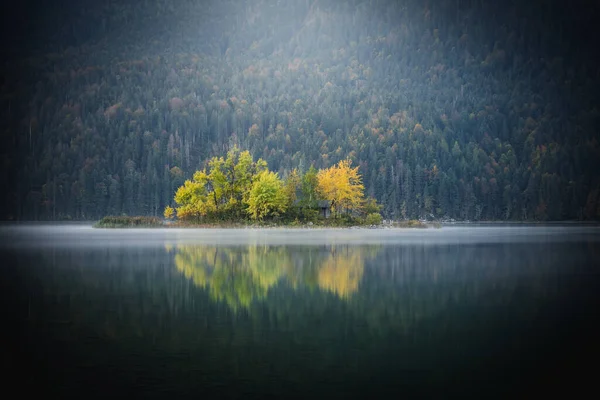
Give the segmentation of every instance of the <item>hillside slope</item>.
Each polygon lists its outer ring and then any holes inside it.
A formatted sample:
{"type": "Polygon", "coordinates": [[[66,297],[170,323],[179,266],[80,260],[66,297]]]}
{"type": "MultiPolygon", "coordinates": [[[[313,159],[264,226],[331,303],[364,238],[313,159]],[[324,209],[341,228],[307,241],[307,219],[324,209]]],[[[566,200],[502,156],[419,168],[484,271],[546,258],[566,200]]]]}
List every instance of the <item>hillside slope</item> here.
{"type": "Polygon", "coordinates": [[[150,0],[143,2],[81,2],[53,27],[31,36],[37,46],[1,65],[0,130],[3,135],[0,216],[9,219],[95,219],[107,214],[158,215],[171,203],[175,189],[211,156],[223,154],[233,142],[264,160],[283,176],[293,168],[327,167],[347,157],[360,167],[367,192],[384,205],[383,215],[390,218],[441,217],[475,220],[551,220],[600,218],[600,116],[597,99],[599,70],[583,40],[592,33],[582,15],[594,16],[592,10],[566,11],[556,2],[541,3],[439,0],[435,1],[270,1],[266,0],[209,2],[150,0]]]}

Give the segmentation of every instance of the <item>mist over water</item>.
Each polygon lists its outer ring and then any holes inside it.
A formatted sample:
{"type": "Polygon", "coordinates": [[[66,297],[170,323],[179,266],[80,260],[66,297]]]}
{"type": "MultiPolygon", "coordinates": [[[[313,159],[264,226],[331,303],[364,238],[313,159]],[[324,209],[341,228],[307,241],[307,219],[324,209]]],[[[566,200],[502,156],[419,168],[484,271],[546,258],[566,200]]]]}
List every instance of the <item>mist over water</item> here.
{"type": "Polygon", "coordinates": [[[137,395],[204,395],[220,397],[356,397],[388,395],[402,389],[406,394],[502,395],[551,391],[590,373],[584,364],[598,356],[595,306],[599,287],[598,227],[448,227],[424,230],[280,229],[205,230],[153,229],[102,230],[79,226],[5,226],[1,228],[4,290],[6,310],[21,344],[14,358],[26,363],[15,371],[51,394],[84,395],[101,380],[105,383],[94,394],[128,390],[137,395]]]}
{"type": "Polygon", "coordinates": [[[324,245],[345,244],[426,245],[494,243],[535,242],[600,241],[600,227],[592,226],[570,226],[566,225],[534,226],[507,225],[503,226],[463,226],[459,227],[447,226],[442,229],[354,229],[350,228],[332,229],[288,229],[284,228],[262,229],[198,229],[180,228],[158,229],[96,229],[87,224],[45,225],[25,224],[0,227],[1,246],[28,248],[52,246],[65,247],[131,246],[138,247],[157,246],[163,244],[195,244],[193,243],[234,246],[255,244],[268,245],[324,245]]]}

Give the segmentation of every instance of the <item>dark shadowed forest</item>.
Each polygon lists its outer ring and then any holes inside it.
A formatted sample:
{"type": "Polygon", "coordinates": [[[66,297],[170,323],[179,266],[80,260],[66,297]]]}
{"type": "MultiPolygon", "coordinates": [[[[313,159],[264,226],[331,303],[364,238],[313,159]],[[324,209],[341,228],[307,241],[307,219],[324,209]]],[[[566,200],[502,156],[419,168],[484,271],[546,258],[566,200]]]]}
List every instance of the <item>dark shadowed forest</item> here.
{"type": "Polygon", "coordinates": [[[59,2],[36,10],[25,1],[12,25],[3,25],[4,50],[0,67],[1,196],[0,218],[12,220],[91,220],[108,214],[161,216],[165,207],[174,203],[175,191],[212,157],[224,154],[235,145],[262,159],[283,179],[294,169],[327,168],[349,158],[362,175],[366,195],[378,199],[384,218],[451,218],[463,220],[585,220],[600,219],[600,111],[598,104],[600,69],[593,59],[598,32],[588,28],[597,13],[591,2],[447,0],[347,0],[237,1],[148,0],[59,2]]]}

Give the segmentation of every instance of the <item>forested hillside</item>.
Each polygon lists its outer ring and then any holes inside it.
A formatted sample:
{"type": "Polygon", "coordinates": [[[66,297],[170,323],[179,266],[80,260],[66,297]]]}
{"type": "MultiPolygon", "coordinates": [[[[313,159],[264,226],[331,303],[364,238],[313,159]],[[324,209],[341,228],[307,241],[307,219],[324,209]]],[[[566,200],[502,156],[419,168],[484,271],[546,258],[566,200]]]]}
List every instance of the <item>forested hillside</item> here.
{"type": "Polygon", "coordinates": [[[293,169],[327,168],[348,157],[362,174],[366,195],[376,197],[386,218],[444,217],[473,220],[551,220],[600,218],[600,113],[598,101],[600,70],[593,60],[595,31],[585,30],[595,12],[572,3],[450,0],[347,0],[265,0],[193,1],[150,0],[80,2],[38,27],[24,42],[26,52],[13,43],[0,72],[0,130],[3,134],[0,218],[16,220],[98,219],[104,215],[161,215],[165,206],[172,204],[175,191],[213,156],[221,155],[234,145],[263,160],[283,178],[293,169]]]}

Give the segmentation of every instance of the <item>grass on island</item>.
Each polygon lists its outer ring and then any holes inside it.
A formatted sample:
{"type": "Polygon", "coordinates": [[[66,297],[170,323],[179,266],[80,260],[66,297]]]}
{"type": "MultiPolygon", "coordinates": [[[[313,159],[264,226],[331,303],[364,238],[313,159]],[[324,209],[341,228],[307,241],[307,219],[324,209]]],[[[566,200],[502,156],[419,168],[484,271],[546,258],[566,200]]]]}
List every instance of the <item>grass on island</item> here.
{"type": "Polygon", "coordinates": [[[393,227],[404,228],[427,228],[428,226],[427,224],[421,221],[417,220],[408,220],[404,221],[395,221],[392,225],[393,227]]]}
{"type": "Polygon", "coordinates": [[[164,226],[162,219],[157,217],[145,216],[106,216],[96,223],[93,227],[100,228],[130,228],[153,227],[160,227],[164,226]]]}
{"type": "Polygon", "coordinates": [[[301,228],[333,228],[356,227],[376,228],[381,227],[404,228],[430,228],[428,227],[440,228],[441,224],[438,222],[427,223],[417,220],[395,221],[384,224],[380,217],[378,218],[367,216],[367,218],[358,218],[347,215],[328,218],[316,218],[310,221],[301,221],[297,219],[292,220],[282,219],[274,219],[263,221],[251,221],[247,220],[231,221],[219,221],[215,220],[195,221],[165,221],[159,217],[143,216],[107,216],[103,218],[94,225],[95,228],[150,228],[163,227],[198,228],[271,228],[278,227],[301,228]]]}

